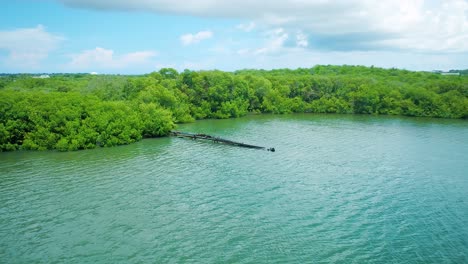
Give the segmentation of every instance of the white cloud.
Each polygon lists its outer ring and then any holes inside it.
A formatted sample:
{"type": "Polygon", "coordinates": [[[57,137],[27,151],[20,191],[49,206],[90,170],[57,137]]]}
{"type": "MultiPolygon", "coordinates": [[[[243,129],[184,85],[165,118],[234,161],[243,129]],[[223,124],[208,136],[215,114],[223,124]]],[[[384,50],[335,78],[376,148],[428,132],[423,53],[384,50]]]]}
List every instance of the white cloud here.
{"type": "Polygon", "coordinates": [[[409,1],[381,2],[375,1],[373,5],[375,12],[375,16],[383,18],[376,21],[376,28],[393,35],[393,37],[380,40],[376,44],[404,49],[420,51],[451,52],[468,52],[468,1],[460,0],[447,0],[432,8],[427,7],[430,1],[417,0],[409,1]],[[387,10],[395,10],[391,13],[387,10]]]}
{"type": "Polygon", "coordinates": [[[178,65],[172,61],[171,63],[161,63],[159,62],[154,65],[155,66],[154,68],[158,70],[164,68],[171,68],[178,69],[178,65]]]}
{"type": "Polygon", "coordinates": [[[250,53],[250,49],[244,48],[245,49],[240,49],[235,52],[239,55],[245,55],[250,53]]]}
{"type": "Polygon", "coordinates": [[[211,58],[206,58],[195,61],[186,61],[182,63],[180,67],[176,67],[181,71],[184,69],[197,70],[211,69],[215,69],[215,62],[214,64],[215,59],[211,58]]]}
{"type": "Polygon", "coordinates": [[[296,68],[300,67],[307,68],[312,67],[318,64],[325,65],[331,64],[334,65],[360,65],[390,68],[394,67],[412,70],[423,70],[428,71],[436,69],[445,70],[466,68],[466,63],[468,60],[468,53],[453,53],[443,54],[431,53],[433,54],[397,51],[320,51],[295,47],[283,47],[274,53],[265,53],[253,58],[252,51],[248,50],[245,51],[237,50],[246,56],[241,56],[237,53],[229,54],[223,57],[213,56],[213,63],[218,69],[230,71],[246,68],[255,69],[296,68]]]}
{"type": "Polygon", "coordinates": [[[78,54],[74,54],[70,55],[71,61],[67,66],[68,68],[76,70],[85,70],[102,69],[106,70],[113,69],[119,69],[128,68],[134,66],[142,66],[147,65],[152,63],[152,58],[156,56],[156,52],[152,51],[141,51],[128,53],[120,55],[115,55],[113,50],[97,47],[91,50],[86,50],[78,54]]]}
{"type": "Polygon", "coordinates": [[[247,32],[251,32],[256,26],[255,22],[251,22],[247,24],[240,24],[236,26],[237,29],[247,32]]]}
{"type": "Polygon", "coordinates": [[[267,39],[267,40],[263,47],[259,48],[254,51],[253,52],[254,55],[261,55],[275,53],[281,50],[281,49],[288,38],[289,37],[287,33],[285,32],[283,28],[279,28],[270,31],[266,33],[267,39]]]}
{"type": "MultiPolygon", "coordinates": [[[[326,41],[338,41],[350,44],[348,49],[362,48],[367,49],[374,48],[414,50],[425,52],[449,52],[468,51],[468,0],[446,0],[442,1],[426,0],[337,0],[333,1],[321,0],[273,0],[269,1],[233,0],[216,1],[210,0],[189,1],[181,0],[135,0],[131,1],[119,0],[58,0],[67,5],[77,7],[99,9],[148,11],[167,14],[187,15],[203,17],[217,17],[243,19],[253,21],[254,25],[261,25],[272,28],[282,27],[289,32],[303,31],[305,35],[314,36],[324,47],[334,47],[326,41]]],[[[313,47],[314,43],[308,40],[308,46],[313,47]]],[[[249,24],[240,27],[248,30],[249,24]]],[[[336,45],[346,49],[346,44],[336,45]]],[[[187,37],[188,44],[191,38],[187,37]]]]}
{"type": "Polygon", "coordinates": [[[0,31],[0,50],[6,50],[8,53],[5,63],[12,67],[15,67],[24,70],[39,67],[41,61],[47,58],[50,52],[58,48],[59,44],[64,40],[64,38],[50,33],[45,30],[44,26],[39,25],[34,28],[24,28],[8,31],[0,31]]]}
{"type": "Polygon", "coordinates": [[[308,46],[308,42],[307,37],[305,34],[300,31],[296,35],[296,45],[299,47],[306,47],[308,46]]]}
{"type": "Polygon", "coordinates": [[[210,38],[213,36],[213,32],[209,31],[201,31],[195,34],[188,33],[181,36],[180,39],[183,45],[185,45],[185,46],[197,43],[203,40],[205,40],[210,38]]]}

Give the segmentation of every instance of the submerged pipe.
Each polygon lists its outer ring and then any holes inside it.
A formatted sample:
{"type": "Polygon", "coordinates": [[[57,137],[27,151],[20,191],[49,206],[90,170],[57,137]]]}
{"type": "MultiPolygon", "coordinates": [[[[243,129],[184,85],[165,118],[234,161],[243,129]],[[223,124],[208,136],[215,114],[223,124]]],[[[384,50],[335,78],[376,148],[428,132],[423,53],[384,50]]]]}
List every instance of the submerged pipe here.
{"type": "Polygon", "coordinates": [[[259,146],[242,143],[216,137],[210,136],[212,135],[191,133],[178,131],[171,131],[169,135],[183,138],[198,139],[211,141],[217,143],[221,143],[229,145],[242,147],[246,148],[257,149],[263,149],[271,152],[275,152],[275,148],[267,148],[259,146]]]}

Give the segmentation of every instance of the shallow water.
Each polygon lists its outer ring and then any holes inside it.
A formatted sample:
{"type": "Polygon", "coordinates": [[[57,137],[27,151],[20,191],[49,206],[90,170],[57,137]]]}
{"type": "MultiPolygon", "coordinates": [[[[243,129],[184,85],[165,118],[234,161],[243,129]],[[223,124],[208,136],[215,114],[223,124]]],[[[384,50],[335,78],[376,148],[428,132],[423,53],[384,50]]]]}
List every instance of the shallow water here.
{"type": "Polygon", "coordinates": [[[184,262],[207,263],[305,263],[468,263],[468,121],[459,120],[423,119],[388,117],[327,115],[297,115],[275,116],[262,115],[228,120],[208,120],[180,126],[178,130],[205,133],[252,144],[276,148],[276,153],[177,138],[148,139],[128,146],[65,153],[53,152],[26,152],[0,153],[0,263],[60,262],[71,263],[105,263],[124,262],[177,263],[184,262]]]}

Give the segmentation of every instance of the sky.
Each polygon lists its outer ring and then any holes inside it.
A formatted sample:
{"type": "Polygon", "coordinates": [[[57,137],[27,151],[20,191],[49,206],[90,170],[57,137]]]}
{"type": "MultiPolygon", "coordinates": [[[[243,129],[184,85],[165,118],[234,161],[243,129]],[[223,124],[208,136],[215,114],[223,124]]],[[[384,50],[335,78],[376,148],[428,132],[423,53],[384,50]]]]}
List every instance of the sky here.
{"type": "Polygon", "coordinates": [[[227,71],[247,69],[304,68],[316,65],[360,65],[413,70],[435,70],[468,69],[468,0],[272,0],[266,1],[240,0],[16,0],[5,0],[0,3],[0,73],[18,73],[89,72],[123,74],[144,74],[168,67],[176,69],[205,70],[217,69],[227,71]]]}

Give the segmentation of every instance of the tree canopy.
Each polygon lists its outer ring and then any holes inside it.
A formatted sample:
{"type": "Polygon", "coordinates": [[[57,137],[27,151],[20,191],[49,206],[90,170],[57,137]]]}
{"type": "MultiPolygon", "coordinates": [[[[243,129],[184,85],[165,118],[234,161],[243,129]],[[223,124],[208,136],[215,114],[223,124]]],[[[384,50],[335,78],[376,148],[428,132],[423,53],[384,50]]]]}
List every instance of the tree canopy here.
{"type": "Polygon", "coordinates": [[[62,151],[83,149],[132,143],[144,137],[166,136],[176,123],[191,122],[197,119],[212,118],[230,118],[243,116],[249,113],[322,113],[398,115],[449,118],[468,118],[468,76],[445,76],[435,73],[357,66],[320,66],[311,68],[266,70],[242,70],[234,72],[212,71],[184,71],[179,73],[175,69],[164,68],[157,72],[139,76],[71,74],[52,74],[50,78],[39,79],[27,74],[0,75],[0,151],[22,149],[40,150],[55,149],[62,151]]]}

